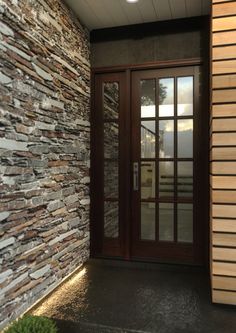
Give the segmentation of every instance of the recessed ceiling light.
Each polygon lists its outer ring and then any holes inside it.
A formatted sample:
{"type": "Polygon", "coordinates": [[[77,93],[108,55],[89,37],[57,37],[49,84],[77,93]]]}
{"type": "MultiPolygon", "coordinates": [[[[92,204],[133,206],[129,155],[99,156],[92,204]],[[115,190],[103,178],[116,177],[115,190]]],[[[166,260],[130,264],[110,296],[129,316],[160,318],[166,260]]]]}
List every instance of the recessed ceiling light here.
{"type": "Polygon", "coordinates": [[[125,0],[129,3],[135,3],[139,1],[140,0],[125,0]]]}

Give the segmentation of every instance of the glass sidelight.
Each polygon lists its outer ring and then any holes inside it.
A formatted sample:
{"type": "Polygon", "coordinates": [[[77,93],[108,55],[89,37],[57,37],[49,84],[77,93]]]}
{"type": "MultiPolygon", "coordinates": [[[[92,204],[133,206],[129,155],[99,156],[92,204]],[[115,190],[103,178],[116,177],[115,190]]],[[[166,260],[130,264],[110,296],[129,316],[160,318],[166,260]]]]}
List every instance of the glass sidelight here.
{"type": "Polygon", "coordinates": [[[125,255],[124,243],[126,219],[128,215],[127,210],[129,200],[127,188],[129,182],[126,178],[131,176],[129,168],[129,157],[127,153],[129,146],[125,137],[129,135],[129,130],[127,124],[128,114],[127,116],[126,94],[128,83],[124,72],[110,72],[108,73],[99,73],[94,76],[94,81],[91,120],[91,188],[90,192],[91,200],[91,253],[104,256],[117,256],[121,257],[125,255]]]}
{"type": "Polygon", "coordinates": [[[119,82],[105,82],[103,85],[103,135],[104,169],[104,236],[108,238],[119,238],[119,82]]]}
{"type": "Polygon", "coordinates": [[[140,220],[140,239],[144,241],[149,241],[181,243],[193,243],[193,164],[194,160],[193,155],[193,134],[194,98],[193,89],[194,83],[193,76],[186,76],[182,77],[174,76],[169,77],[140,80],[140,103],[141,107],[140,116],[140,171],[141,175],[140,204],[141,215],[140,220]]]}

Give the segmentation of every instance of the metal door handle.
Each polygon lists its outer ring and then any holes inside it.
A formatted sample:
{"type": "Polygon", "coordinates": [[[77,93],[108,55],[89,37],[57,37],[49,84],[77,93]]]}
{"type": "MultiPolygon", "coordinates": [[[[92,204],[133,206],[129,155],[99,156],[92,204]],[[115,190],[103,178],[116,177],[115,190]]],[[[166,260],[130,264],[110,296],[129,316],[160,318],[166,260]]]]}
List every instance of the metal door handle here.
{"type": "Polygon", "coordinates": [[[137,162],[133,162],[133,189],[134,191],[138,191],[139,189],[139,163],[137,162]]]}

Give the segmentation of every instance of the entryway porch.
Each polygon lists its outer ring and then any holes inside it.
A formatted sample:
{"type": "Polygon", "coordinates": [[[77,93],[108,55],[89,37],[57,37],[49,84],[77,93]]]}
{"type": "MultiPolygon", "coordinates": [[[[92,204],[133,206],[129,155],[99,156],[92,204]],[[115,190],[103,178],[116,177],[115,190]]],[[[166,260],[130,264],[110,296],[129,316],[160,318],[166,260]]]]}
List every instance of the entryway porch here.
{"type": "Polygon", "coordinates": [[[60,333],[94,333],[177,333],[205,333],[209,332],[220,333],[224,332],[234,333],[236,324],[235,310],[232,306],[218,305],[211,305],[209,274],[200,268],[175,265],[153,264],[95,259],[89,261],[81,270],[67,281],[41,304],[31,312],[36,315],[44,315],[52,318],[56,321],[60,333]]]}

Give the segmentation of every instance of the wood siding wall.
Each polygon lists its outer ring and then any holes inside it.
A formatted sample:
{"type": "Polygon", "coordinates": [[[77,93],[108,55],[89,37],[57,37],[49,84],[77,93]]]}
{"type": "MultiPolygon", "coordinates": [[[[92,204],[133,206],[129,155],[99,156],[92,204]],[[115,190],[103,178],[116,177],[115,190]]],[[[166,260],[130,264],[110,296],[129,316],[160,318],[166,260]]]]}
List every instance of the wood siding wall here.
{"type": "Polygon", "coordinates": [[[212,50],[212,102],[211,137],[211,213],[211,262],[212,296],[213,302],[218,303],[232,304],[236,305],[236,1],[232,1],[212,0],[212,41],[211,46],[212,50]]]}

